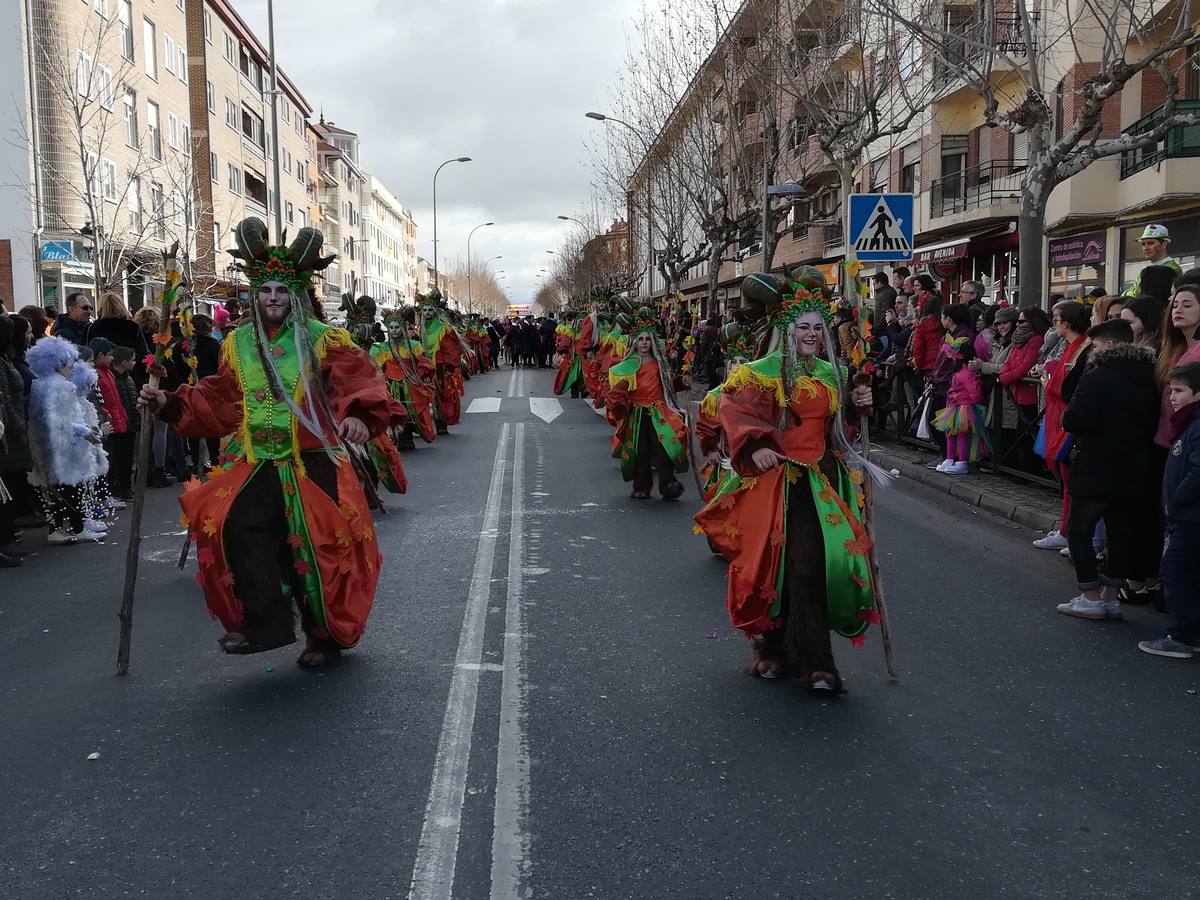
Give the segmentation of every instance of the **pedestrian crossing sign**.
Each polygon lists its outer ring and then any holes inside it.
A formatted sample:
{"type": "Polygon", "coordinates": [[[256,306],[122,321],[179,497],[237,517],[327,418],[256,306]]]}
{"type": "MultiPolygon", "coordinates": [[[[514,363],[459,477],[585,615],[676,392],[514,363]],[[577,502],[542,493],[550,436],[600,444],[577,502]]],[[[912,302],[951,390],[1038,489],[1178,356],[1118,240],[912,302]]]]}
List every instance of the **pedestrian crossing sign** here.
{"type": "Polygon", "coordinates": [[[851,237],[850,250],[861,261],[900,261],[911,260],[913,253],[913,240],[914,198],[912,194],[855,194],[850,196],[850,212],[849,233],[851,237]]]}

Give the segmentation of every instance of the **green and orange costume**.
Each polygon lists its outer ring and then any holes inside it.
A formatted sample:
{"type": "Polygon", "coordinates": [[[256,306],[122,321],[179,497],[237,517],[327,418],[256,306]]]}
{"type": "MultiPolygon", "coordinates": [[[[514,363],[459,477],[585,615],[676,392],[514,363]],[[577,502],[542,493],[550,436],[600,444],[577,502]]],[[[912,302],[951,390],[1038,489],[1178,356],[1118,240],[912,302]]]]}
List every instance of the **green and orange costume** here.
{"type": "Polygon", "coordinates": [[[431,360],[435,367],[436,410],[440,426],[458,425],[461,418],[461,399],[465,391],[463,366],[464,362],[463,343],[455,328],[438,314],[426,320],[422,324],[422,340],[426,356],[431,360]]]}
{"type": "Polygon", "coordinates": [[[390,342],[375,344],[371,349],[371,357],[383,372],[393,398],[404,405],[407,412],[405,429],[415,429],[426,443],[434,443],[436,436],[433,415],[435,393],[428,383],[434,379],[435,367],[425,354],[422,344],[414,339],[406,342],[397,342],[395,346],[390,342]]]}
{"type": "Polygon", "coordinates": [[[579,336],[579,328],[575,322],[566,322],[557,326],[555,334],[555,349],[559,357],[553,391],[555,395],[562,395],[570,390],[573,397],[579,396],[584,391],[583,368],[584,359],[576,353],[575,346],[579,336]]]}

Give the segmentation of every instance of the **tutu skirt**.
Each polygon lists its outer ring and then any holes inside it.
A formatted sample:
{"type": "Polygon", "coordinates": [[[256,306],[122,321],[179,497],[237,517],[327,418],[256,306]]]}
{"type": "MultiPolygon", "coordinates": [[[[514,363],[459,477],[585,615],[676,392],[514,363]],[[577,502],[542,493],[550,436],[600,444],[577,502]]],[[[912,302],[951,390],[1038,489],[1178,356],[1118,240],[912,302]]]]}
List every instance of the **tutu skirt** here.
{"type": "Polygon", "coordinates": [[[948,435],[970,435],[969,462],[976,462],[992,451],[990,435],[985,423],[986,417],[986,408],[983,404],[950,406],[939,411],[932,420],[933,427],[948,435]]]}

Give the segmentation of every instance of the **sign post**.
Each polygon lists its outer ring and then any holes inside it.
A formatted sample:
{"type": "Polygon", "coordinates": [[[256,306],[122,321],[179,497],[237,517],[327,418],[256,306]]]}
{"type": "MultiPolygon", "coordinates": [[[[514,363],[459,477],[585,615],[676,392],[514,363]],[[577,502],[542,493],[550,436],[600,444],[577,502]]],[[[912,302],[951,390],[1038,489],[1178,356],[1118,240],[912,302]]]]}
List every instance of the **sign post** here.
{"type": "Polygon", "coordinates": [[[848,253],[861,261],[894,262],[911,260],[913,253],[914,198],[912,194],[856,194],[850,196],[850,216],[848,240],[848,253]]]}

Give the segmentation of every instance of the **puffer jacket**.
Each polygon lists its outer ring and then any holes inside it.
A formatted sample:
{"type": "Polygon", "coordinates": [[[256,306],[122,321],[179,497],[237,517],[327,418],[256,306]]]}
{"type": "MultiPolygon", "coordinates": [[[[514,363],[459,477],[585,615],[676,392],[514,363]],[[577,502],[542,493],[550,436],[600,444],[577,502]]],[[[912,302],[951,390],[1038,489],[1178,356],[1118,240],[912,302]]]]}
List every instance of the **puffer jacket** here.
{"type": "Polygon", "coordinates": [[[0,414],[5,424],[4,437],[0,441],[0,469],[27,469],[31,464],[23,378],[17,368],[6,358],[0,356],[0,414]]]}
{"type": "Polygon", "coordinates": [[[1090,367],[1083,373],[1062,417],[1062,427],[1074,437],[1069,478],[1071,495],[1095,499],[1133,498],[1156,493],[1161,488],[1155,481],[1152,447],[1158,416],[1159,393],[1155,378],[1155,355],[1150,349],[1132,344],[1120,344],[1107,350],[1093,354],[1090,367]]]}

